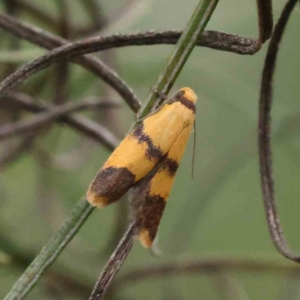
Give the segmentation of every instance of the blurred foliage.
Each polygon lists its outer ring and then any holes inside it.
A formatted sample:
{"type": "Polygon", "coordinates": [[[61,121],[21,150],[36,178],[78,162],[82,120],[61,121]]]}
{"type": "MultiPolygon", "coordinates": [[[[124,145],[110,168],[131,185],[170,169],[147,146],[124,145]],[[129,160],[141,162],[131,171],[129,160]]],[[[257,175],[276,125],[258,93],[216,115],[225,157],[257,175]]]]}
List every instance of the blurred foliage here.
{"type": "MultiPolygon", "coordinates": [[[[270,259],[292,265],[277,253],[269,237],[263,209],[259,175],[257,147],[257,119],[260,78],[266,49],[266,45],[255,56],[244,56],[196,47],[176,82],[173,92],[184,85],[195,89],[199,99],[197,106],[197,135],[195,173],[193,181],[191,174],[192,138],[180,167],[159,231],[159,248],[163,251],[160,257],[153,256],[136,243],[119,275],[140,266],[158,265],[179,259],[228,256],[242,258],[270,259]]],[[[84,194],[89,183],[108,155],[104,148],[72,131],[67,125],[55,125],[40,134],[30,151],[26,152],[0,173],[0,296],[4,297],[26,266],[9,259],[17,255],[32,258],[59,227],[74,205],[84,194]]],[[[300,144],[298,127],[300,114],[299,87],[300,77],[298,52],[300,47],[299,28],[300,24],[299,11],[293,13],[284,37],[277,66],[273,115],[273,148],[276,190],[281,221],[292,247],[300,250],[299,217],[300,144]]],[[[199,275],[192,274],[139,281],[112,291],[110,295],[112,299],[295,299],[300,294],[298,277],[279,273],[231,273],[213,276],[200,271],[199,275]],[[221,286],[229,282],[241,291],[231,298],[221,286]]],[[[126,209],[121,220],[119,210],[124,208],[121,202],[100,211],[95,211],[74,239],[49,271],[69,276],[88,287],[92,286],[116,244],[112,237],[119,223],[127,219],[126,209]]],[[[102,32],[111,33],[150,30],[180,29],[184,27],[198,1],[151,0],[137,1],[114,1],[101,1],[101,10],[107,22],[102,32]]],[[[99,56],[113,67],[134,89],[141,99],[145,98],[165,63],[172,46],[141,46],[102,52],[99,56]]],[[[93,113],[84,113],[107,126],[122,138],[134,119],[133,115],[121,100],[96,77],[83,68],[69,64],[68,95],[64,101],[74,101],[94,95],[119,101],[121,107],[93,113]]],[[[255,1],[239,1],[229,0],[220,2],[207,28],[252,37],[257,37],[257,21],[255,1]]],[[[30,78],[20,88],[41,101],[52,101],[58,84],[55,77],[59,69],[55,66],[30,78]]],[[[64,283],[46,274],[30,295],[30,299],[80,299],[84,296],[64,288],[64,283]]],[[[94,23],[83,1],[66,0],[67,18],[70,28],[87,27],[94,23]]],[[[57,22],[61,18],[60,1],[24,0],[57,22]]],[[[21,8],[15,12],[18,17],[59,35],[58,29],[21,8]]],[[[7,76],[4,55],[14,39],[5,31],[0,31],[1,76],[7,76]]],[[[27,60],[29,54],[40,49],[22,40],[16,47],[19,53],[14,68],[27,60]]],[[[274,20],[276,21],[285,1],[274,0],[274,20]]],[[[5,122],[7,111],[0,108],[0,124],[5,122]]],[[[16,143],[14,139],[1,141],[0,151],[10,143],[16,143]]],[[[0,10],[6,11],[5,0],[0,1],[0,10]]]]}

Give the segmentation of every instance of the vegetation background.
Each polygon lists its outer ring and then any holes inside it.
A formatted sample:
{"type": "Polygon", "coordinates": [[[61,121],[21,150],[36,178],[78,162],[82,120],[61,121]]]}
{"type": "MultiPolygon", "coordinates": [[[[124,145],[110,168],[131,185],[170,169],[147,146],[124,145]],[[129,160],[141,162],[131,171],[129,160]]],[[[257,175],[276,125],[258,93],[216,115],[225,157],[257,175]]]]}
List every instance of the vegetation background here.
{"type": "MultiPolygon", "coordinates": [[[[108,298],[117,299],[300,299],[299,274],[291,263],[278,254],[270,239],[262,205],[257,146],[258,100],[261,73],[267,45],[254,56],[242,56],[200,47],[196,47],[176,82],[172,92],[183,86],[190,86],[198,95],[196,128],[197,136],[194,180],[191,176],[192,138],[177,174],[176,181],[160,225],[158,245],[162,252],[161,256],[155,257],[136,243],[117,279],[121,283],[128,272],[137,268],[148,268],[177,262],[222,259],[230,261],[255,261],[280,267],[271,273],[267,268],[256,272],[247,268],[242,271],[223,269],[219,271],[200,269],[196,272],[185,272],[125,282],[111,291],[108,298]]],[[[84,194],[88,185],[109,154],[104,147],[82,136],[66,125],[55,125],[44,128],[33,145],[9,164],[0,166],[0,296],[4,297],[32,259],[70,214],[70,210],[84,194]]],[[[300,141],[299,125],[300,107],[299,95],[300,69],[299,9],[295,9],[289,22],[281,47],[276,75],[273,115],[273,156],[277,197],[281,221],[292,248],[300,249],[299,219],[300,141]]],[[[88,296],[97,277],[126,227],[128,216],[126,198],[102,211],[95,211],[63,253],[30,294],[30,299],[81,299],[88,296]]],[[[144,30],[182,30],[199,1],[149,0],[99,1],[104,27],[93,32],[103,34],[126,33],[144,30]]],[[[97,77],[79,66],[68,64],[67,69],[68,78],[62,102],[75,101],[92,96],[117,102],[120,106],[81,113],[110,128],[121,140],[135,117],[122,100],[97,77]]],[[[130,84],[141,99],[145,99],[163,67],[172,47],[155,45],[123,48],[101,52],[99,56],[110,65],[130,84]]],[[[23,0],[15,13],[16,17],[59,35],[57,24],[63,21],[68,22],[67,28],[80,37],[80,29],[89,27],[94,21],[82,0],[49,1],[23,0]],[[26,9],[26,5],[34,7],[47,17],[38,17],[26,9]]],[[[228,0],[220,2],[207,28],[252,37],[257,37],[257,17],[255,1],[240,1],[228,0]]],[[[0,30],[0,72],[3,79],[7,74],[8,63],[14,68],[46,52],[28,42],[18,41],[8,33],[0,30]],[[15,50],[9,48],[13,42],[17,45],[15,50]]],[[[60,64],[45,70],[29,79],[19,88],[39,101],[52,101],[60,84],[59,75],[64,66],[60,64]]],[[[0,102],[0,124],[29,114],[15,112],[0,102]]],[[[275,23],[284,5],[285,0],[274,0],[273,5],[275,23]]],[[[15,144],[18,139],[8,139],[0,142],[0,155],[15,144]]],[[[8,6],[5,0],[0,0],[0,9],[5,12],[8,6]]]]}

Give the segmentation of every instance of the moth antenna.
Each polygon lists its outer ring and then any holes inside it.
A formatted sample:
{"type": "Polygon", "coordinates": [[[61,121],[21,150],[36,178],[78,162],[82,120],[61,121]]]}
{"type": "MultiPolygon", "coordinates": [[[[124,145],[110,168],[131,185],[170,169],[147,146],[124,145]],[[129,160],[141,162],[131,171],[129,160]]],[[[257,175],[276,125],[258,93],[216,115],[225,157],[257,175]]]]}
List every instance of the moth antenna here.
{"type": "Polygon", "coordinates": [[[196,123],[194,119],[194,132],[193,147],[192,163],[192,179],[194,179],[194,169],[195,161],[196,145],[196,123]]]}

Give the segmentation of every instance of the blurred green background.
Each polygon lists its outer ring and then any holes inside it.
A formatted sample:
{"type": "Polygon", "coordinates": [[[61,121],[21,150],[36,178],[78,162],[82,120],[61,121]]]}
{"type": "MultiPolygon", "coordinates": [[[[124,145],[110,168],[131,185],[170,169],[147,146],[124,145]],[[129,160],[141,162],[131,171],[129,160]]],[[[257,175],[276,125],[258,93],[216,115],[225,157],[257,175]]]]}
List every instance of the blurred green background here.
{"type": "MultiPolygon", "coordinates": [[[[136,242],[117,279],[136,268],[163,265],[169,262],[215,258],[253,259],[293,267],[291,263],[278,254],[269,237],[262,204],[257,149],[257,122],[260,79],[267,45],[255,56],[244,56],[196,47],[174,85],[172,93],[184,85],[193,88],[198,96],[196,130],[197,134],[195,176],[191,179],[192,138],[177,173],[176,181],[160,225],[158,245],[162,252],[161,257],[155,257],[136,242]]],[[[40,133],[33,147],[0,171],[0,297],[4,297],[24,270],[24,266],[10,259],[17,255],[26,260],[34,257],[70,214],[70,210],[86,191],[88,184],[110,153],[102,146],[81,136],[66,125],[55,125],[40,133]]],[[[281,222],[292,249],[300,249],[299,215],[300,149],[299,121],[300,117],[299,84],[300,80],[299,37],[300,16],[297,8],[292,15],[281,46],[274,85],[273,129],[272,134],[274,173],[276,192],[281,222]]],[[[220,274],[200,270],[196,273],[182,273],[178,276],[165,276],[129,282],[110,292],[109,299],[300,299],[299,272],[246,272],[225,271],[220,274]]],[[[64,282],[56,279],[56,272],[91,288],[126,226],[127,216],[126,198],[122,201],[103,210],[94,212],[74,239],[28,297],[28,299],[81,299],[89,295],[65,288],[64,282]]],[[[99,1],[107,25],[100,32],[106,34],[147,30],[183,29],[198,1],[153,0],[119,1],[99,1]]],[[[141,99],[145,99],[165,64],[173,46],[143,46],[117,49],[102,52],[99,56],[110,65],[130,84],[141,99]]],[[[134,119],[134,115],[116,94],[109,89],[95,76],[81,67],[68,64],[69,76],[66,101],[76,101],[89,96],[98,96],[118,101],[120,107],[98,112],[95,120],[109,128],[121,139],[134,119]]],[[[256,1],[240,1],[228,0],[220,2],[207,28],[250,37],[257,37],[256,1]]],[[[57,23],[64,15],[68,20],[70,28],[88,27],[94,22],[85,7],[84,0],[64,0],[67,10],[63,15],[60,1],[19,0],[36,8],[57,23]]],[[[29,78],[20,88],[39,101],[52,101],[57,82],[55,77],[57,65],[29,78]]],[[[19,46],[16,67],[42,54],[44,50],[23,40],[19,46]]],[[[36,17],[21,5],[15,16],[59,35],[49,21],[36,17]]],[[[13,39],[7,32],[1,31],[0,70],[4,77],[7,49],[13,39]]],[[[274,0],[274,20],[277,20],[285,1],[274,0]]],[[[4,116],[9,112],[0,103],[0,124],[14,120],[4,116]]],[[[17,140],[11,139],[0,142],[1,151],[17,140]]],[[[7,9],[5,1],[0,0],[1,12],[7,9]]],[[[95,116],[90,111],[85,116],[95,116]]],[[[17,117],[31,116],[23,113],[17,117]]]]}

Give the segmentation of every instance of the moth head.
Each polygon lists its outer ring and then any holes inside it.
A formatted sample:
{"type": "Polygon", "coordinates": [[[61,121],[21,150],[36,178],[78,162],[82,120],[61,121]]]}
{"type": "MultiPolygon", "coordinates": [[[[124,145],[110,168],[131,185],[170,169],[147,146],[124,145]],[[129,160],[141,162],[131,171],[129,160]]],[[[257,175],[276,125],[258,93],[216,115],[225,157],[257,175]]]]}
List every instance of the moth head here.
{"type": "Polygon", "coordinates": [[[187,87],[183,87],[185,88],[181,88],[180,91],[183,92],[183,97],[190,101],[194,103],[196,103],[197,99],[198,99],[196,95],[193,90],[187,87]]]}

